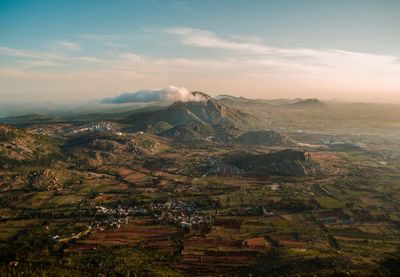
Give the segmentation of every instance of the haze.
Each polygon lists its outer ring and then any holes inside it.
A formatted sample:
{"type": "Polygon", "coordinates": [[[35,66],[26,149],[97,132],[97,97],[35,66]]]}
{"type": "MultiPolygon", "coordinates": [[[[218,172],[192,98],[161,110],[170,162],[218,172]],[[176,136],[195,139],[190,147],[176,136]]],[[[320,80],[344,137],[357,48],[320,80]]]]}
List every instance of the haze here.
{"type": "Polygon", "coordinates": [[[254,1],[250,4],[246,1],[154,1],[0,1],[0,96],[3,109],[7,106],[50,102],[58,104],[67,104],[98,100],[127,92],[160,89],[173,85],[191,90],[202,90],[212,95],[225,94],[255,98],[312,98],[360,101],[392,102],[400,100],[400,38],[398,34],[400,1],[254,1]]]}

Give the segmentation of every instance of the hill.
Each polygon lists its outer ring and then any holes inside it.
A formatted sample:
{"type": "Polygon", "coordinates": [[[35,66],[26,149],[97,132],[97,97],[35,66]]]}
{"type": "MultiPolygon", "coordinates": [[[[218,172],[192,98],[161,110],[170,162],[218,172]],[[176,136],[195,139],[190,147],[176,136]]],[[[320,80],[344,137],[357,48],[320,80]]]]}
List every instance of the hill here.
{"type": "Polygon", "coordinates": [[[4,124],[10,124],[23,127],[32,124],[41,124],[54,123],[61,122],[65,121],[62,117],[58,116],[42,114],[28,114],[30,115],[14,116],[10,117],[0,118],[0,122],[4,124]]]}
{"type": "Polygon", "coordinates": [[[29,134],[25,130],[2,124],[0,124],[0,168],[6,168],[15,165],[35,163],[35,164],[46,163],[50,163],[53,158],[59,157],[60,153],[60,141],[56,139],[45,136],[29,134]]]}
{"type": "Polygon", "coordinates": [[[321,170],[319,163],[312,159],[309,153],[297,150],[288,149],[276,152],[265,154],[237,153],[227,158],[227,163],[244,170],[249,174],[258,175],[276,175],[299,176],[311,176],[319,174],[321,170]]]}
{"type": "Polygon", "coordinates": [[[321,101],[318,99],[314,98],[312,99],[303,99],[299,101],[289,104],[287,104],[288,107],[299,108],[308,108],[323,107],[326,105],[321,101]]]}
{"type": "Polygon", "coordinates": [[[231,125],[237,125],[242,126],[254,119],[252,116],[239,110],[234,109],[226,106],[217,100],[212,98],[206,94],[201,92],[192,92],[193,96],[202,95],[202,101],[191,101],[185,102],[179,101],[175,102],[167,108],[162,110],[135,114],[126,118],[123,122],[126,123],[131,124],[138,129],[145,129],[158,123],[159,122],[165,122],[175,127],[192,123],[203,123],[213,125],[218,124],[231,125]]]}
{"type": "Polygon", "coordinates": [[[289,137],[272,130],[264,130],[260,131],[252,131],[244,133],[237,138],[236,142],[240,144],[251,145],[265,146],[288,145],[292,145],[294,144],[294,140],[289,137]]]}
{"type": "Polygon", "coordinates": [[[207,142],[226,143],[233,142],[240,133],[239,129],[232,126],[228,126],[221,124],[212,125],[200,122],[191,123],[174,127],[159,133],[160,136],[170,138],[179,143],[189,144],[194,143],[207,142]]]}
{"type": "Polygon", "coordinates": [[[159,152],[166,148],[167,142],[162,138],[149,134],[135,133],[137,134],[125,134],[118,132],[107,131],[96,131],[79,133],[68,140],[63,147],[64,153],[69,157],[69,161],[74,163],[83,168],[87,167],[91,168],[102,165],[113,164],[125,164],[135,159],[140,159],[147,155],[151,155],[159,152]]]}

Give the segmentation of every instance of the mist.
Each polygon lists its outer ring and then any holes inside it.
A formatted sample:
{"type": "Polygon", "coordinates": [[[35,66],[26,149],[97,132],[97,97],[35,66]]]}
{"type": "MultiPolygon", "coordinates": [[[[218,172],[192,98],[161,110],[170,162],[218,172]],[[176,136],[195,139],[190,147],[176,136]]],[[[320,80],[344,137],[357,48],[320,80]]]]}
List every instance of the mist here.
{"type": "Polygon", "coordinates": [[[191,101],[200,101],[204,99],[200,96],[191,94],[188,89],[184,87],[178,87],[171,85],[166,88],[162,89],[149,89],[141,90],[134,92],[129,92],[120,94],[113,97],[104,98],[100,101],[101,103],[110,104],[139,103],[156,102],[160,101],[163,102],[167,102],[184,101],[182,102],[191,101]]]}

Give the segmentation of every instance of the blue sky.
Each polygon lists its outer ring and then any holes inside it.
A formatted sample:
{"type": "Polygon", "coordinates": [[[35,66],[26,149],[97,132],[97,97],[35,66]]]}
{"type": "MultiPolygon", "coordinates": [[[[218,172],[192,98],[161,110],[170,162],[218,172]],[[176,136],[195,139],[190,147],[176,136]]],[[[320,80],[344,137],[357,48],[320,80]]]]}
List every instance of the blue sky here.
{"type": "Polygon", "coordinates": [[[163,1],[159,0],[139,1],[106,1],[16,0],[8,1],[0,0],[0,97],[10,102],[29,101],[39,99],[71,101],[92,100],[124,92],[152,88],[162,88],[171,85],[183,86],[195,90],[205,90],[212,94],[225,93],[262,98],[290,97],[348,98],[353,99],[398,99],[400,91],[400,34],[400,1],[376,0],[347,0],[325,1],[310,0],[250,1],[163,1]]]}

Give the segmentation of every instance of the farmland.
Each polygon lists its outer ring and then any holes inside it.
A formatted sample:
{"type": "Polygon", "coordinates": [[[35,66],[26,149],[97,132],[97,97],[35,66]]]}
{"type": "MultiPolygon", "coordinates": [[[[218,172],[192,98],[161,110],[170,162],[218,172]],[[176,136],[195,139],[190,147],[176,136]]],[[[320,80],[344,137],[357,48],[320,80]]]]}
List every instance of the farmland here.
{"type": "MultiPolygon", "coordinates": [[[[341,274],[354,275],[367,274],[387,275],[394,274],[399,255],[400,237],[400,151],[393,139],[398,129],[377,134],[382,126],[376,129],[370,126],[358,135],[339,133],[334,125],[323,132],[316,132],[320,123],[306,129],[298,111],[290,111],[284,116],[293,115],[290,124],[280,119],[279,124],[298,144],[289,148],[282,145],[266,146],[225,143],[188,143],[144,133],[115,135],[103,134],[92,134],[82,137],[54,136],[54,125],[45,123],[40,128],[43,132],[48,128],[51,132],[41,149],[67,153],[66,158],[50,157],[40,163],[10,164],[1,171],[0,224],[1,271],[10,275],[22,273],[73,276],[83,274],[176,276],[223,275],[250,276],[284,274],[325,275],[341,274]],[[282,165],[270,161],[277,158],[285,160],[282,165]],[[299,171],[299,164],[314,170],[299,171]]],[[[31,133],[38,128],[34,125],[26,128],[31,133]]]]}

